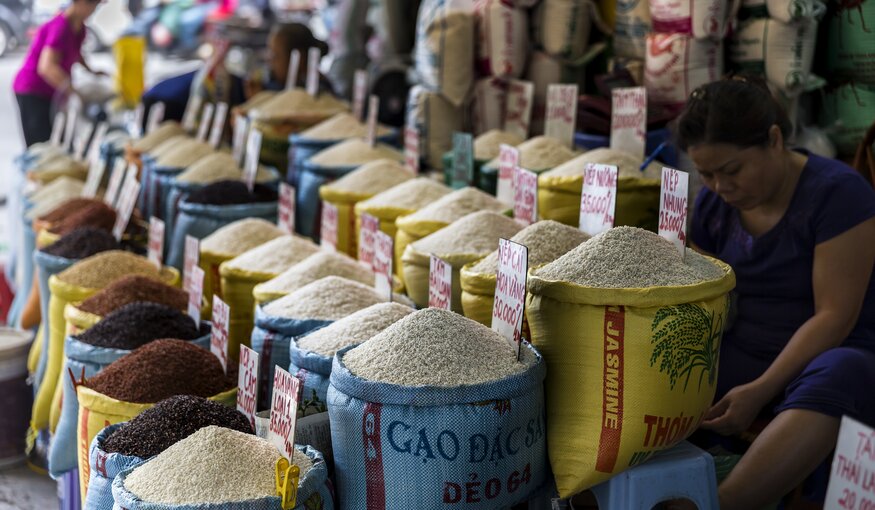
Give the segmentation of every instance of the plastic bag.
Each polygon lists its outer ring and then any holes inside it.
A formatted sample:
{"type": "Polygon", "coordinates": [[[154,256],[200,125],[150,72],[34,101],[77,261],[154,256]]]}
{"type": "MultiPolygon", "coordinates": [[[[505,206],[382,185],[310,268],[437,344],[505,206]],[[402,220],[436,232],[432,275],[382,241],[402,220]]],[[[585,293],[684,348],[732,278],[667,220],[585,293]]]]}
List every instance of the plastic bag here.
{"type": "Polygon", "coordinates": [[[478,36],[477,47],[477,62],[481,75],[505,79],[521,77],[526,66],[529,48],[528,34],[529,32],[528,15],[525,10],[515,7],[502,0],[484,0],[476,4],[478,36]]]}
{"type": "Polygon", "coordinates": [[[473,84],[474,78],[475,24],[474,5],[472,0],[423,0],[417,17],[416,44],[413,57],[416,71],[422,84],[428,90],[441,94],[451,104],[458,107],[463,105],[473,84]]]}

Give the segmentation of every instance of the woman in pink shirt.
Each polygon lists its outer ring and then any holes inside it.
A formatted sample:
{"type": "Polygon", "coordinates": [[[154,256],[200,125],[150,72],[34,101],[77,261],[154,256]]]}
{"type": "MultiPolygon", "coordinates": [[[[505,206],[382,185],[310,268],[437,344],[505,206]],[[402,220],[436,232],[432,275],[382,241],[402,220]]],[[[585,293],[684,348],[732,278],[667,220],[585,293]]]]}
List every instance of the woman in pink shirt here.
{"type": "Polygon", "coordinates": [[[101,0],[72,0],[68,7],[38,29],[22,66],[15,78],[13,88],[17,99],[26,146],[50,140],[53,110],[53,100],[59,100],[74,92],[71,82],[71,69],[76,62],[84,66],[89,72],[93,72],[82,58],[81,48],[86,33],[85,22],[95,11],[101,0]]]}

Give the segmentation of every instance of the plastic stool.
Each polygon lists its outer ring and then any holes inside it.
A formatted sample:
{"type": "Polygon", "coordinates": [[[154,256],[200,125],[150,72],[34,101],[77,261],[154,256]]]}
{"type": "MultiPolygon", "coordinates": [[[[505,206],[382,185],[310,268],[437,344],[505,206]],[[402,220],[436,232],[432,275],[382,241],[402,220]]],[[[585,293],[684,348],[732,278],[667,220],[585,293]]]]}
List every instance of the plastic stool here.
{"type": "Polygon", "coordinates": [[[600,510],[650,510],[657,504],[668,500],[685,498],[691,500],[701,510],[719,510],[714,462],[710,454],[685,441],[672,448],[658,453],[641,465],[634,467],[591,489],[598,501],[600,510]]]}

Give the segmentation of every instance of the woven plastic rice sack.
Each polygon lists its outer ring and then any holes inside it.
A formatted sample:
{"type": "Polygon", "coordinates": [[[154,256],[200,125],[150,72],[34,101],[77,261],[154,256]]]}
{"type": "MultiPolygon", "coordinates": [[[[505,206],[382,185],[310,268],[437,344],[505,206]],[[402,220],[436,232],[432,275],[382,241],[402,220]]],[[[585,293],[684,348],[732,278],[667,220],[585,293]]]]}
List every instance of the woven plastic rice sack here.
{"type": "Polygon", "coordinates": [[[542,0],[535,12],[535,40],[545,52],[554,57],[572,61],[576,60],[582,57],[588,48],[590,33],[594,18],[598,17],[598,10],[596,4],[590,0],[542,0]]]}
{"type": "Polygon", "coordinates": [[[92,441],[89,450],[90,477],[88,482],[87,493],[83,508],[91,510],[111,510],[114,503],[111,490],[112,482],[117,475],[126,470],[140,465],[146,460],[139,457],[117,453],[106,453],[103,449],[103,445],[107,438],[123,425],[119,423],[108,426],[99,432],[92,441]]]}
{"type": "Polygon", "coordinates": [[[531,119],[529,131],[530,135],[543,134],[545,123],[547,90],[549,86],[556,83],[571,84],[577,83],[581,85],[585,77],[585,64],[572,64],[553,57],[542,51],[534,51],[531,56],[526,75],[526,79],[534,84],[533,102],[531,113],[531,119]]]}
{"type": "Polygon", "coordinates": [[[875,117],[875,85],[849,83],[827,90],[823,101],[820,118],[836,148],[839,155],[848,156],[853,156],[859,144],[875,117]]]}
{"type": "MultiPolygon", "coordinates": [[[[483,166],[488,165],[496,166],[501,144],[516,146],[524,142],[518,135],[496,129],[492,129],[478,136],[473,140],[474,160],[473,185],[485,192],[494,195],[497,187],[497,172],[490,170],[484,173],[483,166]]],[[[444,181],[448,186],[452,186],[454,182],[454,151],[446,152],[443,158],[444,164],[444,181]]]]}
{"type": "Polygon", "coordinates": [[[723,55],[721,43],[709,40],[697,40],[684,34],[672,34],[650,33],[647,39],[647,50],[644,85],[647,89],[648,101],[658,104],[680,108],[684,105],[691,92],[701,85],[717,80],[723,73],[723,55]]]}
{"type": "Polygon", "coordinates": [[[847,78],[862,84],[875,85],[875,54],[872,50],[872,33],[875,22],[875,3],[871,0],[856,2],[833,2],[835,9],[825,21],[828,31],[826,66],[831,76],[847,78]]]}
{"type": "Polygon", "coordinates": [[[441,95],[430,91],[418,85],[411,88],[408,99],[407,112],[407,125],[413,126],[419,131],[421,143],[420,150],[420,157],[427,163],[430,168],[437,169],[442,168],[442,155],[452,148],[452,134],[456,131],[462,131],[464,127],[464,108],[455,106],[441,95]]]}
{"type": "Polygon", "coordinates": [[[472,123],[475,134],[503,128],[504,123],[504,114],[506,107],[507,85],[499,79],[493,78],[485,78],[475,82],[472,104],[472,123]]]}
{"type": "Polygon", "coordinates": [[[521,77],[527,61],[529,43],[528,38],[528,15],[526,11],[501,0],[486,0],[476,4],[477,26],[477,62],[480,73],[485,76],[491,76],[504,79],[521,77]]]}
{"type": "Polygon", "coordinates": [[[720,40],[725,36],[729,29],[729,23],[732,13],[729,12],[730,2],[719,0],[649,0],[650,15],[653,30],[662,33],[677,33],[689,35],[697,39],[709,39],[720,40]]]}
{"type": "Polygon", "coordinates": [[[184,135],[185,131],[179,123],[175,121],[168,121],[161,123],[159,127],[152,132],[135,141],[130,144],[131,149],[138,154],[149,152],[165,141],[175,136],[184,135]]]}
{"type": "Polygon", "coordinates": [[[416,71],[422,84],[426,89],[440,94],[456,107],[462,106],[473,84],[474,78],[474,61],[475,25],[474,2],[470,0],[423,0],[419,9],[416,32],[416,43],[413,56],[416,71]]]}
{"type": "Polygon", "coordinates": [[[538,210],[541,218],[554,220],[575,227],[579,224],[580,204],[584,173],[587,163],[615,165],[619,170],[618,174],[615,225],[629,225],[656,230],[659,207],[660,181],[662,165],[658,162],[651,162],[643,172],[639,170],[642,161],[636,157],[624,152],[606,148],[602,148],[587,152],[550,171],[540,174],[538,180],[538,210]]]}
{"type": "Polygon", "coordinates": [[[547,437],[551,465],[561,498],[570,497],[650,458],[654,454],[683,440],[696,429],[710,406],[716,390],[717,364],[721,338],[728,311],[728,294],[735,285],[735,277],[728,265],[687,251],[685,263],[672,243],[649,232],[621,226],[594,237],[550,264],[530,271],[526,313],[533,340],[550,368],[546,381],[547,437]],[[623,288],[626,281],[636,281],[641,288],[623,288]]]}
{"type": "Polygon", "coordinates": [[[616,17],[613,42],[614,53],[618,56],[633,59],[644,60],[646,53],[646,37],[651,28],[651,20],[648,2],[644,0],[616,0],[616,17]]]}

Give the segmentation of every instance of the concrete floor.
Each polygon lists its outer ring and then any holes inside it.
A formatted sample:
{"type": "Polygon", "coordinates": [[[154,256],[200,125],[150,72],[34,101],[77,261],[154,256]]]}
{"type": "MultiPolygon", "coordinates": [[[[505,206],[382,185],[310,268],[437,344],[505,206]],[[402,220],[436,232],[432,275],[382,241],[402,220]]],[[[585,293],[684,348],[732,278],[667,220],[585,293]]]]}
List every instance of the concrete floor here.
{"type": "Polygon", "coordinates": [[[59,507],[56,482],[47,476],[36,474],[24,465],[20,465],[9,469],[0,470],[0,510],[46,510],[59,507]]]}

